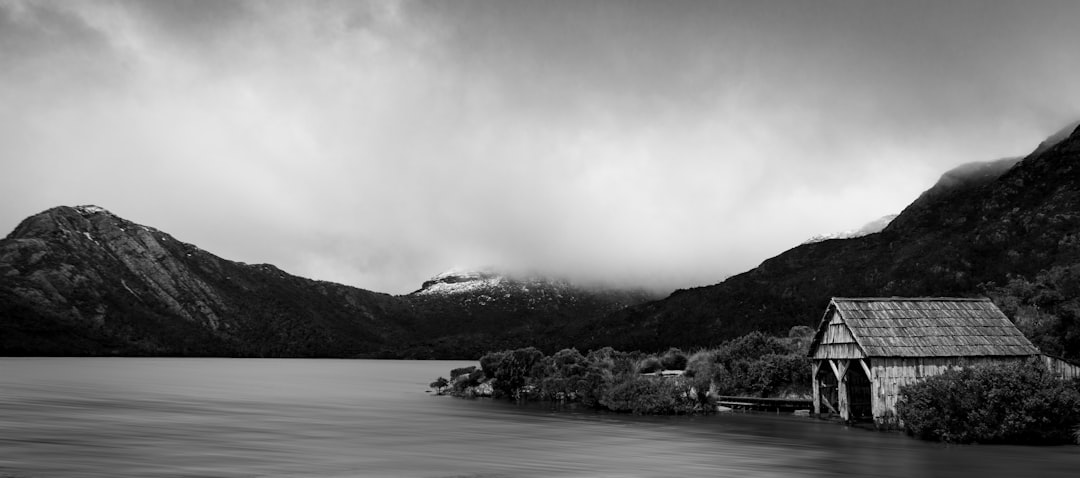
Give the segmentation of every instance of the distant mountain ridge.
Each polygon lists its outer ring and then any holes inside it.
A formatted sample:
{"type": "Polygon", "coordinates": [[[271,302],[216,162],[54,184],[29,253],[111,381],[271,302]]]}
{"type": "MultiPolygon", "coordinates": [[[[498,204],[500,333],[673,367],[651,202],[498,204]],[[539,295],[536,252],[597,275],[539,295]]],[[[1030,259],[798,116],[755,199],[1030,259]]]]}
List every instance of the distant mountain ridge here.
{"type": "Polygon", "coordinates": [[[416,333],[425,340],[426,350],[415,350],[412,355],[448,356],[453,355],[476,356],[490,350],[534,346],[553,351],[570,346],[568,338],[577,335],[585,324],[617,310],[660,298],[653,293],[644,290],[580,285],[564,279],[558,279],[534,273],[500,273],[493,270],[465,270],[457,269],[440,274],[424,282],[421,289],[401,297],[414,306],[421,318],[416,333]]]}
{"type": "Polygon", "coordinates": [[[536,277],[524,282],[488,272],[483,275],[496,281],[489,287],[458,288],[452,295],[430,293],[453,284],[476,286],[480,276],[441,276],[412,295],[396,296],[291,275],[270,264],[248,264],[225,260],[157,229],[128,221],[98,206],[60,206],[29,217],[0,242],[0,355],[166,355],[288,357],[383,357],[458,358],[475,356],[491,344],[506,343],[502,336],[529,337],[533,331],[573,323],[656,297],[639,293],[587,288],[536,277]]]}

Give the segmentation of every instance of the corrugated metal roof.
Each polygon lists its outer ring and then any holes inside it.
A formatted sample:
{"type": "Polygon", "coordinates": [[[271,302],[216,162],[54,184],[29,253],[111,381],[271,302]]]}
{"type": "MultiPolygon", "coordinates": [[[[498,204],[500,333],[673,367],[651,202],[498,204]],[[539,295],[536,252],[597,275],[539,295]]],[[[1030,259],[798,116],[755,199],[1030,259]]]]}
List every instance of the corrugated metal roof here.
{"type": "Polygon", "coordinates": [[[834,298],[810,349],[811,357],[822,340],[824,327],[834,312],[838,314],[868,357],[926,357],[1038,355],[1039,351],[989,299],[929,298],[834,298]]]}

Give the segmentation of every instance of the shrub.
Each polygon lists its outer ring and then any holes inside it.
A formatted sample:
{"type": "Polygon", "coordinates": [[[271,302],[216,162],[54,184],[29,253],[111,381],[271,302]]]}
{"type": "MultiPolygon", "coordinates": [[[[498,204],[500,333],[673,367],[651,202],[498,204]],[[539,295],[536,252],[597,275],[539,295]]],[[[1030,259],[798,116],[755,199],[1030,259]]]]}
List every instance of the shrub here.
{"type": "Polygon", "coordinates": [[[578,397],[582,404],[591,407],[598,408],[602,406],[602,400],[604,395],[607,391],[614,380],[614,376],[612,372],[609,368],[597,366],[598,365],[591,362],[579,383],[580,385],[578,397]]]}
{"type": "Polygon", "coordinates": [[[663,366],[661,362],[658,358],[654,357],[649,357],[642,360],[638,363],[637,368],[638,373],[652,373],[657,372],[663,370],[663,366]]]}
{"type": "Polygon", "coordinates": [[[672,347],[667,350],[659,359],[661,364],[665,370],[685,370],[688,360],[685,354],[680,349],[672,347]]]}
{"type": "Polygon", "coordinates": [[[620,412],[628,412],[636,414],[669,414],[690,413],[695,411],[695,402],[692,397],[687,396],[681,380],[647,376],[636,376],[612,385],[603,396],[602,405],[613,411],[620,412]]]}
{"type": "Polygon", "coordinates": [[[496,369],[508,353],[508,351],[502,351],[498,352],[490,352],[482,356],[479,361],[481,369],[486,377],[494,377],[496,369]]]}
{"type": "Polygon", "coordinates": [[[739,392],[739,388],[736,383],[735,378],[729,370],[720,364],[714,364],[711,375],[712,385],[718,395],[737,395],[739,392]]]}
{"type": "Polygon", "coordinates": [[[684,376],[689,377],[711,377],[715,359],[715,352],[710,350],[702,350],[691,355],[688,359],[685,369],[684,376]]]}
{"type": "Polygon", "coordinates": [[[566,377],[571,377],[583,375],[588,365],[588,360],[575,349],[570,349],[563,349],[551,356],[551,361],[553,368],[552,373],[566,377]]]}
{"type": "MultiPolygon", "coordinates": [[[[506,352],[502,352],[503,356],[494,367],[492,376],[495,380],[492,385],[495,391],[506,396],[518,398],[523,388],[528,384],[529,378],[543,378],[535,376],[535,367],[544,357],[543,353],[533,347],[529,347],[506,352]]],[[[481,363],[483,367],[483,357],[481,363]]]]}
{"type": "Polygon", "coordinates": [[[540,396],[545,399],[566,400],[574,400],[582,393],[585,386],[583,380],[589,365],[588,360],[575,349],[564,349],[545,359],[540,363],[541,370],[534,373],[534,377],[539,377],[538,384],[540,396]]]}
{"type": "MultiPolygon", "coordinates": [[[[479,386],[485,378],[483,372],[475,367],[468,367],[468,369],[473,369],[468,373],[462,373],[453,378],[452,387],[453,394],[458,395],[465,395],[468,389],[479,386]]],[[[455,369],[455,371],[461,370],[463,369],[455,369]]]]}
{"type": "Polygon", "coordinates": [[[962,443],[1023,443],[1034,444],[1071,442],[1076,439],[1071,432],[1080,422],[1080,390],[1050,374],[1038,360],[1011,364],[977,366],[951,371],[902,388],[901,399],[897,405],[897,414],[908,433],[922,439],[962,443]]]}
{"type": "Polygon", "coordinates": [[[793,393],[798,394],[809,392],[811,387],[810,376],[810,360],[806,356],[787,354],[769,354],[750,364],[748,380],[746,387],[751,393],[761,396],[774,396],[793,393]]]}
{"type": "Polygon", "coordinates": [[[783,355],[792,352],[780,339],[755,331],[725,343],[719,350],[717,354],[717,361],[730,368],[731,363],[740,360],[757,360],[766,355],[775,354],[783,355]]]}
{"type": "Polygon", "coordinates": [[[451,370],[450,375],[450,380],[456,380],[459,376],[463,375],[470,374],[476,370],[476,366],[470,366],[468,367],[456,368],[451,370]]]}
{"type": "Polygon", "coordinates": [[[639,362],[644,356],[638,352],[623,352],[617,351],[608,346],[600,349],[591,351],[586,358],[590,365],[608,370],[613,376],[630,375],[638,373],[637,368],[639,362]]]}

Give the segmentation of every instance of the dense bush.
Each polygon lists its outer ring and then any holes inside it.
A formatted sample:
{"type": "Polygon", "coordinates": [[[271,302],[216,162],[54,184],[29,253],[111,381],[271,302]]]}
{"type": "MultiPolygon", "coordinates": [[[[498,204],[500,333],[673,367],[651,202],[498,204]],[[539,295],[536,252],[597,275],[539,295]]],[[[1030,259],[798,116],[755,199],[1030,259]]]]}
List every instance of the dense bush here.
{"type": "Polygon", "coordinates": [[[630,375],[636,373],[635,366],[638,361],[643,357],[643,354],[636,352],[625,352],[617,351],[608,346],[600,349],[591,351],[586,357],[592,366],[607,370],[614,376],[619,376],[630,375]]]}
{"type": "Polygon", "coordinates": [[[697,351],[689,357],[678,348],[671,348],[659,356],[650,356],[637,352],[620,352],[608,347],[591,351],[585,356],[575,349],[563,349],[548,357],[533,347],[484,354],[478,366],[451,370],[451,392],[457,395],[476,396],[469,392],[486,380],[495,396],[514,398],[580,402],[586,406],[640,414],[685,413],[712,410],[710,392],[714,387],[723,394],[752,394],[762,396],[778,393],[783,394],[809,387],[809,363],[802,354],[793,352],[788,339],[780,339],[755,333],[723,345],[717,349],[697,351]],[[641,375],[666,370],[684,370],[683,376],[656,377],[641,375]]]}
{"type": "Polygon", "coordinates": [[[450,375],[450,380],[456,380],[459,376],[473,373],[478,368],[475,366],[471,366],[467,367],[457,368],[451,370],[450,375]]]}
{"type": "Polygon", "coordinates": [[[685,370],[688,361],[687,357],[680,349],[672,347],[667,350],[659,359],[662,365],[665,370],[685,370]]]}
{"type": "Polygon", "coordinates": [[[695,398],[688,393],[688,388],[682,380],[677,378],[667,378],[652,376],[637,376],[615,384],[604,393],[601,404],[610,410],[620,412],[627,412],[637,414],[685,414],[699,410],[695,398]]]}
{"type": "Polygon", "coordinates": [[[717,393],[721,395],[773,396],[808,395],[811,387],[810,360],[805,355],[806,331],[794,329],[786,340],[755,332],[728,342],[712,352],[713,362],[710,373],[717,393]]]}
{"type": "Polygon", "coordinates": [[[1012,364],[975,366],[951,371],[902,388],[901,399],[897,405],[897,414],[908,433],[921,439],[962,443],[1024,443],[1028,444],[1061,443],[1074,441],[1073,430],[1080,422],[1080,393],[1075,382],[1067,382],[1056,379],[1039,360],[1012,364]]]}
{"type": "Polygon", "coordinates": [[[784,340],[758,332],[754,332],[727,342],[717,350],[716,360],[726,366],[733,362],[741,360],[752,361],[771,354],[783,355],[797,352],[789,347],[784,340]]]}
{"type": "Polygon", "coordinates": [[[663,365],[660,359],[653,357],[649,357],[642,360],[638,363],[637,369],[639,373],[653,373],[661,371],[664,369],[663,365]]]}
{"type": "Polygon", "coordinates": [[[482,371],[488,377],[495,377],[495,371],[499,366],[504,358],[510,351],[502,351],[500,352],[491,352],[484,355],[478,360],[482,371]]]}
{"type": "Polygon", "coordinates": [[[685,370],[684,375],[688,377],[697,377],[701,376],[706,377],[711,377],[716,357],[716,353],[712,350],[701,350],[693,354],[688,358],[685,370]]]}
{"type": "Polygon", "coordinates": [[[467,367],[462,369],[454,369],[451,373],[452,378],[451,387],[453,393],[459,395],[464,395],[471,388],[479,386],[485,377],[483,371],[473,367],[467,367]]]}
{"type": "Polygon", "coordinates": [[[575,349],[564,349],[549,357],[545,357],[541,362],[538,380],[539,384],[538,389],[541,398],[553,400],[575,400],[584,392],[588,385],[585,379],[589,366],[587,359],[575,349]]]}
{"type": "Polygon", "coordinates": [[[538,376],[533,369],[544,357],[543,353],[535,348],[529,347],[502,353],[491,375],[495,380],[492,386],[497,394],[506,396],[517,397],[528,383],[530,377],[538,376]]]}

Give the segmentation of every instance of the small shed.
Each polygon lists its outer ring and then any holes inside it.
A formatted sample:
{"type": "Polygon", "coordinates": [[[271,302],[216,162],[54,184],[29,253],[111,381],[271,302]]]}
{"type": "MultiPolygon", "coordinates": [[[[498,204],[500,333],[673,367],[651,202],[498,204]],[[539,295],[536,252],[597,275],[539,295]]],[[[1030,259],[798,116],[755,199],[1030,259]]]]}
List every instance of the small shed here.
{"type": "Polygon", "coordinates": [[[935,298],[832,298],[807,353],[812,360],[814,412],[820,414],[825,409],[841,416],[844,420],[871,419],[880,426],[896,425],[895,408],[901,387],[952,369],[978,364],[1026,360],[1042,354],[989,299],[935,298]]]}

